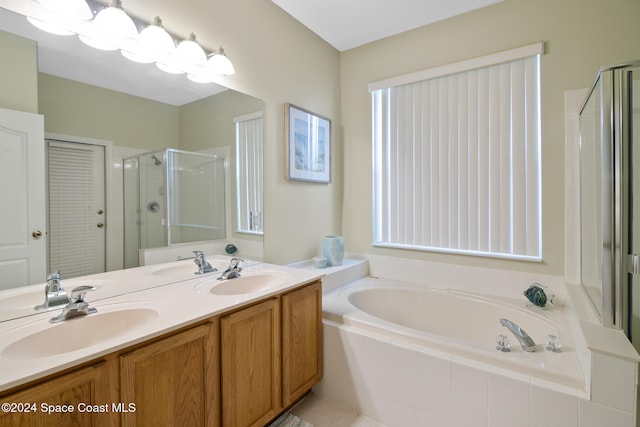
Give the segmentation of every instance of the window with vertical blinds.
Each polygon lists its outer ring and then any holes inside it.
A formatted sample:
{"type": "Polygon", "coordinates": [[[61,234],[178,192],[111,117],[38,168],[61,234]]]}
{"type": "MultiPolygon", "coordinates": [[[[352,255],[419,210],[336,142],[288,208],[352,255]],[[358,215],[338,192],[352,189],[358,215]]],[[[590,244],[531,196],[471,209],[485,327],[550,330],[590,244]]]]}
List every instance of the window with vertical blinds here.
{"type": "Polygon", "coordinates": [[[373,240],[375,245],[541,261],[540,65],[541,43],[489,56],[371,84],[373,120],[373,240]]]}
{"type": "Polygon", "coordinates": [[[236,163],[237,223],[239,232],[255,234],[263,234],[262,218],[263,212],[262,183],[263,171],[263,124],[262,111],[234,118],[236,129],[236,163]]]}

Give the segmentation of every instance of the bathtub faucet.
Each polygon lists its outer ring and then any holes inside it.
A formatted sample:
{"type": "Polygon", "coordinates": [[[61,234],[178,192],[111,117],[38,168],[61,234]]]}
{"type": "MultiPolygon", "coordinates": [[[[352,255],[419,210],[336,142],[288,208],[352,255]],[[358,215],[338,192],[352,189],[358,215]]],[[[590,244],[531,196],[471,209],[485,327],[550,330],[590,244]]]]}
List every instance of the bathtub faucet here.
{"type": "Polygon", "coordinates": [[[535,352],[536,344],[532,338],[518,325],[504,318],[500,319],[500,323],[512,332],[519,342],[523,350],[527,352],[535,352]]]}

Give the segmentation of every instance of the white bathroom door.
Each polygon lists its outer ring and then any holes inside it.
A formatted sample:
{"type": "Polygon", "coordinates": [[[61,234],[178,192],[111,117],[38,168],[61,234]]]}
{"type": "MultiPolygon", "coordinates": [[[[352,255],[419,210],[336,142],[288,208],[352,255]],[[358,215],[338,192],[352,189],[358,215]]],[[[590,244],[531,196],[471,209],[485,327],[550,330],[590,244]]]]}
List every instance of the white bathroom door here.
{"type": "Polygon", "coordinates": [[[105,201],[105,146],[47,139],[47,147],[49,220],[49,263],[51,271],[59,271],[63,279],[105,272],[105,234],[106,224],[105,201]]]}
{"type": "Polygon", "coordinates": [[[4,289],[44,282],[46,277],[46,249],[47,245],[46,226],[44,123],[43,115],[4,109],[0,109],[0,289],[4,289]]]}

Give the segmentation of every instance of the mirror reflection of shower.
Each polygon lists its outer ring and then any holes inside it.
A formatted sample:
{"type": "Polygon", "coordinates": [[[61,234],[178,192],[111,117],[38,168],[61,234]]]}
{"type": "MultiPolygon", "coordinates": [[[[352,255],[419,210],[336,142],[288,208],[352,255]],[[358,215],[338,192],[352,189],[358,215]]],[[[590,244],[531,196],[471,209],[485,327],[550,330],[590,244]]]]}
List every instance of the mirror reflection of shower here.
{"type": "Polygon", "coordinates": [[[225,239],[225,162],[222,157],[173,149],[166,149],[161,151],[147,153],[124,159],[124,216],[125,268],[138,266],[138,249],[163,247],[181,243],[225,239]]]}

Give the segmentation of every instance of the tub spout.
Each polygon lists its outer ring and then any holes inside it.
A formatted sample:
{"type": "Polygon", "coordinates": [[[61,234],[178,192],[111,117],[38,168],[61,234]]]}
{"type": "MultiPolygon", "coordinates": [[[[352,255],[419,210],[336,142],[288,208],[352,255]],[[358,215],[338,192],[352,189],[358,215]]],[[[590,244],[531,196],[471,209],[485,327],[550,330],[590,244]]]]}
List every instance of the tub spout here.
{"type": "Polygon", "coordinates": [[[535,352],[536,344],[532,338],[518,325],[504,318],[500,319],[500,323],[512,332],[519,342],[523,350],[527,352],[535,352]]]}

